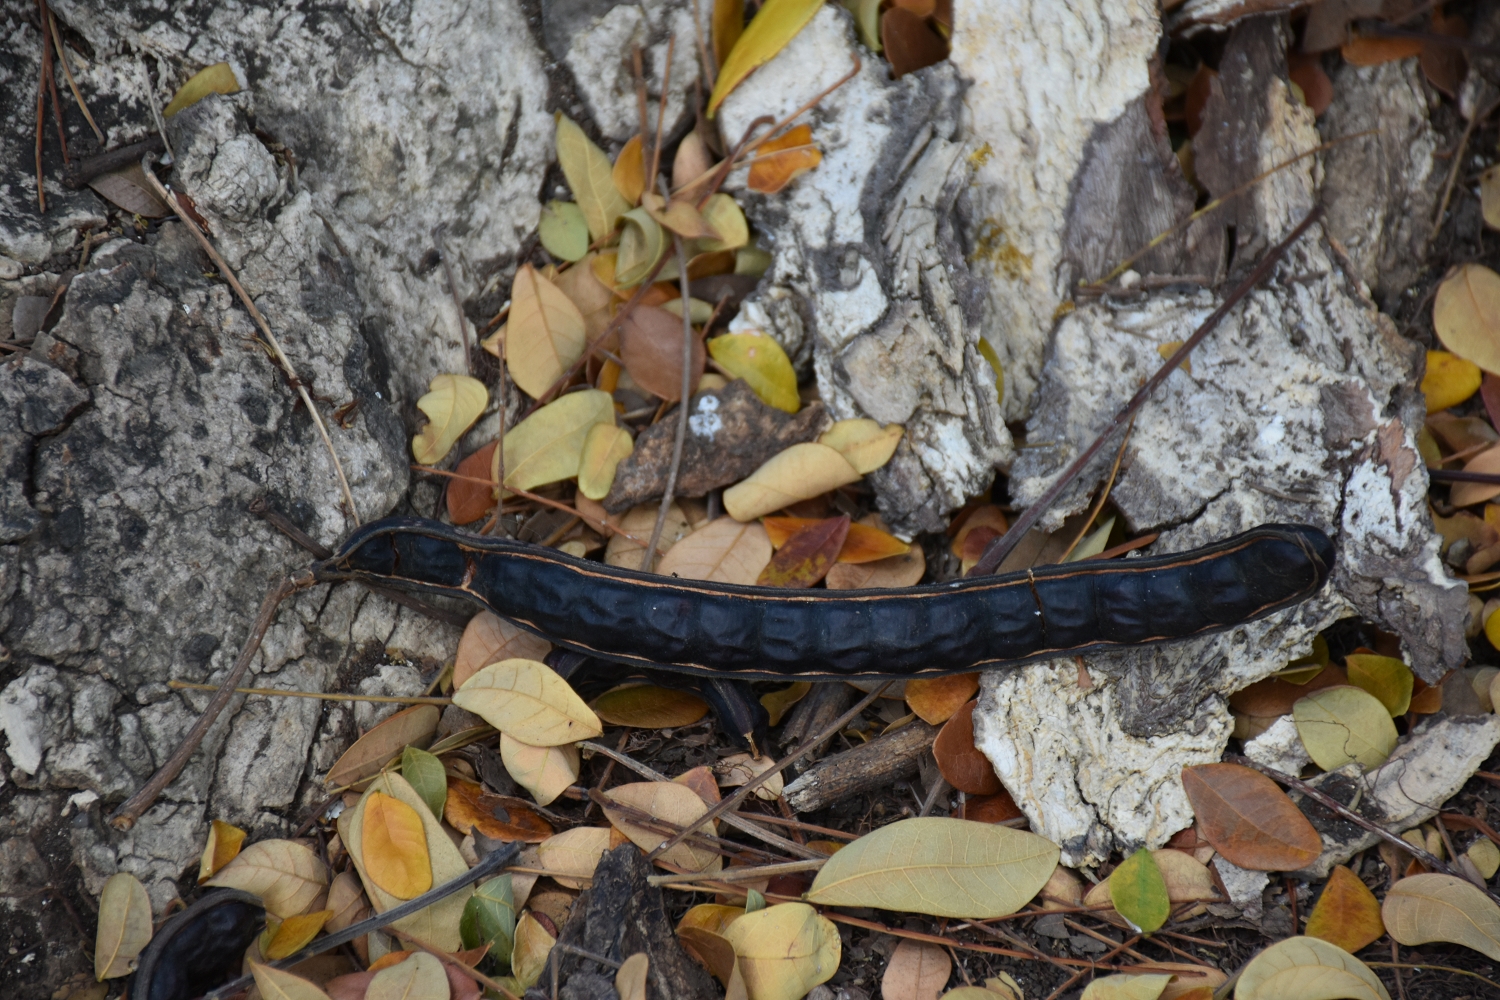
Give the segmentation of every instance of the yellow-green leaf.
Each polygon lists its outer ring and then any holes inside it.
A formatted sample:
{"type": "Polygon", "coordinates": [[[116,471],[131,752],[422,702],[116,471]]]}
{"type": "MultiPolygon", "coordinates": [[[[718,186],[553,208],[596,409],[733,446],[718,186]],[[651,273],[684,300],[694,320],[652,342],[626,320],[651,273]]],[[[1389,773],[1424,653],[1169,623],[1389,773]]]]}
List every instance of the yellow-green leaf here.
{"type": "Polygon", "coordinates": [[[1349,683],[1364,690],[1378,698],[1393,717],[1404,715],[1408,711],[1414,686],[1414,677],[1410,668],[1400,659],[1372,654],[1350,654],[1345,661],[1349,683]]]}
{"type": "Polygon", "coordinates": [[[241,89],[233,71],[227,62],[219,62],[203,69],[187,80],[177,92],[170,103],[163,110],[163,117],[169,117],[200,101],[211,93],[230,94],[237,93],[241,89]]]}
{"type": "Polygon", "coordinates": [[[1140,932],[1148,934],[1160,928],[1170,914],[1170,904],[1166,883],[1150,850],[1139,850],[1123,861],[1109,876],[1109,887],[1112,901],[1117,912],[1128,921],[1140,932]]]}
{"type": "Polygon", "coordinates": [[[1115,522],[1115,516],[1111,515],[1084,537],[1068,558],[1068,562],[1077,562],[1091,559],[1104,551],[1115,522]]]}
{"type": "Polygon", "coordinates": [[[603,732],[599,719],[566,682],[549,667],[537,661],[516,658],[489,665],[475,674],[453,696],[454,704],[483,718],[492,726],[520,741],[535,746],[556,746],[596,737],[603,732]]]}
{"type": "Polygon", "coordinates": [[[1293,716],[1299,736],[1313,761],[1324,770],[1333,770],[1356,760],[1364,769],[1372,769],[1385,761],[1396,744],[1398,736],[1387,707],[1371,693],[1351,685],[1339,685],[1322,689],[1300,699],[1293,706],[1293,716]]]}
{"type": "Polygon", "coordinates": [[[838,969],[841,956],[841,944],[836,926],[805,903],[783,903],[741,916],[728,925],[723,934],[734,949],[749,1000],[800,1000],[814,987],[830,979],[838,969]]]}
{"type": "Polygon", "coordinates": [[[364,1000],[449,1000],[451,993],[447,974],[441,961],[430,953],[418,951],[398,963],[377,972],[367,987],[364,1000]]]}
{"type": "Polygon", "coordinates": [[[1500,848],[1496,844],[1485,836],[1473,843],[1465,853],[1480,875],[1487,880],[1492,879],[1500,868],[1500,848]]]}
{"type": "MultiPolygon", "coordinates": [[[[518,386],[533,398],[540,398],[571,364],[580,358],[586,343],[585,321],[578,307],[557,287],[527,264],[518,269],[512,288],[512,304],[505,330],[504,348],[508,370],[518,386]]],[[[494,337],[484,343],[487,349],[496,350],[494,337]]]]}
{"type": "Polygon", "coordinates": [[[1476,364],[1447,351],[1428,351],[1426,369],[1420,388],[1426,397],[1426,409],[1429,415],[1457,405],[1470,398],[1479,388],[1482,381],[1482,372],[1476,364]]]}
{"type": "Polygon", "coordinates": [[[523,987],[530,987],[537,982],[545,968],[555,940],[542,924],[528,911],[521,917],[516,926],[513,949],[510,961],[513,975],[523,987]]]}
{"type": "Polygon", "coordinates": [[[251,971],[257,988],[263,1000],[329,1000],[328,995],[314,983],[295,974],[266,965],[252,962],[251,971]]]}
{"type": "Polygon", "coordinates": [[[779,343],[774,338],[759,332],[741,332],[723,335],[707,341],[709,353],[720,366],[734,377],[743,379],[766,404],[789,413],[796,413],[800,408],[796,376],[789,359],[779,343]]]}
{"type": "Polygon", "coordinates": [[[701,240],[698,245],[701,252],[716,252],[739,249],[749,243],[749,230],[744,214],[737,202],[728,194],[716,193],[708,198],[702,210],[702,218],[718,237],[701,240]]]}
{"type": "Polygon", "coordinates": [[[1313,937],[1298,936],[1285,939],[1264,950],[1246,965],[1235,988],[1235,1000],[1385,1000],[1390,1000],[1389,994],[1374,973],[1358,959],[1332,944],[1313,937]]]}
{"type": "Polygon", "coordinates": [[[135,959],[150,941],[153,931],[151,903],[145,889],[135,876],[126,872],[118,872],[107,880],[101,894],[94,957],[96,979],[101,980],[126,976],[133,970],[135,959]]]}
{"type": "Polygon", "coordinates": [[[771,458],[745,480],[725,490],[723,500],[726,512],[737,520],[745,522],[858,480],[861,475],[838,450],[817,442],[806,442],[789,447],[771,458]]]}
{"type": "Polygon", "coordinates": [[[770,726],[779,725],[784,714],[811,691],[811,682],[802,681],[793,683],[786,687],[773,690],[761,695],[760,702],[767,711],[770,726]]]}
{"type": "Polygon", "coordinates": [[[767,0],[740,36],[723,62],[708,104],[707,115],[712,118],[721,102],[754,70],[777,55],[812,18],[822,5],[823,0],[767,0]]]}
{"type": "Polygon", "coordinates": [[[621,235],[616,262],[615,280],[619,287],[632,287],[645,279],[665,252],[670,243],[665,230],[645,208],[634,208],[623,214],[624,225],[621,235]]]}
{"type": "Polygon", "coordinates": [[[580,755],[576,746],[534,747],[501,733],[500,750],[502,761],[511,777],[531,794],[539,805],[546,806],[577,781],[580,770],[580,755]]]}
{"type": "Polygon", "coordinates": [[[1003,366],[998,355],[993,346],[982,336],[978,341],[977,348],[982,357],[987,361],[994,373],[997,398],[997,404],[1004,402],[1004,379],[1003,366]]]}
{"type": "Polygon", "coordinates": [[[241,889],[260,897],[270,914],[284,919],[303,912],[327,887],[329,879],[328,869],[315,853],[304,845],[289,840],[271,839],[252,844],[205,884],[211,886],[241,889]]]}
{"type": "Polygon", "coordinates": [[[1059,858],[1059,848],[1041,836],[1000,826],[939,816],[901,820],[856,840],[834,855],[819,873],[805,898],[816,904],[861,906],[968,919],[986,919],[1014,913],[1037,893],[1052,874],[1059,858]]]}
{"type": "Polygon", "coordinates": [[[579,491],[589,499],[601,500],[609,493],[619,464],[633,452],[633,442],[627,428],[600,423],[591,427],[582,449],[578,474],[579,491]]]}
{"type": "Polygon", "coordinates": [[[362,857],[365,871],[376,885],[397,899],[408,900],[427,891],[434,883],[423,823],[416,810],[397,799],[379,792],[373,792],[367,796],[362,818],[362,857]]]}
{"type": "MultiPolygon", "coordinates": [[[[567,394],[539,409],[506,433],[504,440],[505,486],[527,490],[578,475],[584,445],[591,428],[600,423],[614,425],[615,413],[611,394],[598,390],[586,390],[567,394]]],[[[498,474],[498,468],[492,467],[491,478],[498,474]]]]}
{"type": "Polygon", "coordinates": [[[883,467],[893,455],[904,433],[904,428],[896,423],[882,427],[877,421],[866,418],[856,418],[837,421],[819,437],[819,442],[839,452],[862,476],[883,467]]]}
{"type": "Polygon", "coordinates": [[[1145,974],[1141,975],[1112,975],[1093,980],[1081,995],[1080,1000],[1158,1000],[1170,982],[1172,977],[1166,974],[1145,974]]]}
{"type": "Polygon", "coordinates": [[[612,166],[603,152],[593,143],[576,123],[559,113],[556,119],[556,145],[559,164],[586,222],[592,239],[596,242],[614,230],[617,221],[630,207],[615,187],[612,166]]]}
{"type": "Polygon", "coordinates": [[[612,169],[612,179],[617,190],[629,205],[634,205],[639,203],[645,190],[645,170],[644,153],[640,135],[636,134],[630,137],[617,157],[612,169]]]}
{"type": "Polygon", "coordinates": [[[1411,876],[1397,881],[1387,894],[1381,912],[1389,935],[1399,943],[1411,946],[1437,941],[1459,944],[1482,953],[1500,962],[1500,907],[1478,888],[1465,880],[1445,874],[1430,873],[1411,876]]]}
{"type": "Polygon", "coordinates": [[[1434,298],[1433,317],[1434,329],[1442,343],[1455,355],[1472,362],[1485,371],[1500,374],[1500,275],[1481,264],[1463,264],[1442,281],[1434,298]]]}
{"type": "Polygon", "coordinates": [[[436,756],[418,747],[408,746],[402,751],[402,774],[436,817],[443,815],[447,792],[447,781],[444,766],[436,756]]]}
{"type": "Polygon", "coordinates": [[[587,221],[576,203],[554,200],[544,204],[538,223],[538,236],[544,248],[555,257],[571,262],[581,261],[587,254],[590,244],[590,236],[587,221]]]}
{"type": "Polygon", "coordinates": [[[430,381],[429,392],[417,400],[417,406],[428,418],[429,422],[413,440],[412,448],[417,463],[431,465],[441,461],[457,441],[473,424],[483,412],[488,401],[488,392],[483,383],[467,375],[439,374],[430,381]]]}

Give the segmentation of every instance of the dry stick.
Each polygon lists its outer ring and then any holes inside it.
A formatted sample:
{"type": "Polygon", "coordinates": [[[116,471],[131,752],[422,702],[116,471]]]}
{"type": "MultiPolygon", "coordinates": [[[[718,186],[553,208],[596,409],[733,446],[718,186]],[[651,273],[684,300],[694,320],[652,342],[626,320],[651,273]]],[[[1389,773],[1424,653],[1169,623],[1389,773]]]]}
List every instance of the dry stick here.
{"type": "Polygon", "coordinates": [[[199,747],[208,730],[228,703],[259,649],[264,635],[271,624],[282,601],[290,595],[315,583],[311,572],[306,570],[278,581],[267,594],[255,619],[239,657],[217,689],[216,693],[177,749],[142,788],[120,805],[110,818],[110,825],[121,831],[129,831],[162,792],[179,774],[199,747]]]}
{"type": "Polygon", "coordinates": [[[1500,106],[1500,101],[1496,101],[1469,120],[1462,134],[1445,182],[1442,196],[1426,243],[1430,245],[1438,236],[1464,156],[1469,141],[1478,123],[1487,118],[1500,106]]]}
{"type": "Polygon", "coordinates": [[[54,118],[59,137],[64,162],[66,166],[70,161],[62,114],[61,103],[56,86],[56,76],[53,66],[53,46],[47,29],[51,13],[44,0],[38,0],[43,43],[43,73],[51,99],[54,118]]]}
{"type": "Polygon", "coordinates": [[[199,227],[183,209],[174,191],[162,185],[151,170],[154,154],[148,154],[142,159],[142,168],[146,179],[158,197],[168,204],[192,234],[236,293],[272,348],[281,367],[294,386],[313,421],[330,455],[348,509],[347,513],[356,526],[360,523],[350,487],[321,415],[269,325],[233,272],[209,241],[199,227]]]}
{"type": "Polygon", "coordinates": [[[57,25],[55,15],[48,9],[48,23],[50,27],[58,60],[62,66],[71,91],[83,115],[92,129],[101,148],[105,145],[105,137],[95,122],[79,90],[64,51],[63,42],[57,25]]]}
{"type": "Polygon", "coordinates": [[[1500,991],[1500,984],[1475,972],[1454,967],[1426,963],[1416,964],[1396,962],[1382,962],[1370,961],[1365,964],[1373,968],[1407,969],[1420,972],[1424,970],[1433,971],[1438,971],[1467,976],[1477,979],[1500,991]]]}
{"type": "MultiPolygon", "coordinates": [[[[682,826],[656,816],[649,812],[615,799],[596,789],[590,788],[585,792],[590,801],[604,809],[613,810],[630,823],[665,837],[681,832],[682,826]]],[[[692,849],[707,852],[731,859],[747,854],[755,854],[771,860],[765,863],[782,863],[782,858],[768,851],[707,833],[700,832],[692,835],[692,849]]]]}
{"type": "MultiPolygon", "coordinates": [[[[1474,883],[1463,871],[1449,865],[1436,856],[1355,812],[1320,790],[1295,777],[1241,756],[1227,755],[1224,759],[1259,771],[1280,784],[1295,789],[1341,817],[1410,854],[1433,871],[1439,872],[1474,883]]],[[[1478,887],[1493,900],[1500,904],[1500,895],[1479,882],[1478,887]]]]}
{"type": "MultiPolygon", "coordinates": [[[[818,870],[828,861],[827,857],[763,865],[738,867],[715,873],[715,881],[730,883],[756,880],[779,875],[818,870]]],[[[689,882],[701,881],[704,876],[700,873],[673,874],[647,877],[648,885],[658,886],[689,882]]]]}
{"type": "Polygon", "coordinates": [[[1405,985],[1400,971],[1399,950],[1398,943],[1394,938],[1390,938],[1391,962],[1392,973],[1396,983],[1400,1000],[1407,1000],[1405,985]]]}
{"type": "MultiPolygon", "coordinates": [[[[644,573],[653,571],[659,542],[675,491],[688,424],[691,389],[691,369],[693,333],[689,303],[689,286],[686,254],[681,237],[674,232],[673,237],[680,275],[683,332],[682,363],[678,421],[667,479],[651,537],[642,557],[641,569],[644,573]]],[[[663,182],[663,193],[668,190],[663,182]]]]}
{"type": "Polygon", "coordinates": [[[1469,482],[1493,484],[1500,484],[1500,474],[1481,473],[1457,470],[1445,470],[1428,468],[1427,473],[1430,480],[1442,482],[1469,482]]]}
{"type": "MultiPolygon", "coordinates": [[[[233,692],[238,693],[278,697],[291,697],[342,702],[357,701],[393,704],[422,704],[446,706],[453,702],[450,697],[371,695],[305,691],[293,689],[282,689],[251,687],[235,687],[233,692]]],[[[173,679],[166,684],[169,688],[183,690],[219,690],[219,686],[173,679]]]]}
{"type": "MultiPolygon", "coordinates": [[[[553,500],[514,486],[505,486],[505,491],[543,505],[552,507],[576,516],[590,526],[606,533],[618,534],[640,544],[644,544],[643,540],[632,534],[607,522],[594,519],[573,507],[559,501],[553,500]]],[[[409,467],[414,470],[454,480],[494,486],[494,480],[472,477],[414,463],[409,467]]]]}
{"type": "Polygon", "coordinates": [[[1171,356],[1141,388],[1098,436],[1063,472],[1038,500],[1031,504],[1003,535],[990,542],[981,558],[968,575],[977,576],[990,574],[1040,519],[1068,486],[1075,480],[1119,429],[1134,417],[1150,396],[1237,304],[1263,280],[1291,247],[1323,213],[1322,205],[1313,208],[1291,233],[1265,256],[1251,273],[1171,356]]]}
{"type": "Polygon", "coordinates": [[[862,699],[802,747],[783,758],[712,807],[689,827],[650,853],[646,860],[654,860],[683,840],[688,833],[734,809],[755,790],[838,732],[878,698],[892,682],[885,681],[871,691],[862,699]]]}
{"type": "Polygon", "coordinates": [[[432,236],[444,270],[449,290],[454,304],[461,335],[466,374],[472,375],[471,352],[467,321],[459,295],[455,277],[443,238],[447,225],[443,223],[433,229],[432,236]]]}
{"type": "Polygon", "coordinates": [[[1056,561],[1064,564],[1092,527],[1107,500],[1118,473],[1133,430],[1134,416],[1132,416],[1127,427],[1109,475],[1089,516],[1065,551],[1056,561]]]}
{"type": "Polygon", "coordinates": [[[701,64],[702,78],[710,92],[716,84],[717,67],[709,48],[705,41],[705,34],[700,5],[700,0],[692,0],[692,12],[695,30],[695,36],[701,64]]]}

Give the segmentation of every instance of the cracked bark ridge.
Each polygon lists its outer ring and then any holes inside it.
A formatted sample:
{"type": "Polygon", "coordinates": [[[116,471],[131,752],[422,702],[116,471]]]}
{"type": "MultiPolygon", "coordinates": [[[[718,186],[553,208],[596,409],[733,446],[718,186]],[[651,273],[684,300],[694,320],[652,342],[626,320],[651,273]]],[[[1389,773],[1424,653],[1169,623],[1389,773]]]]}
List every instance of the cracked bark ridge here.
{"type": "MultiPolygon", "coordinates": [[[[764,330],[779,339],[801,372],[815,371],[821,398],[835,419],[862,417],[903,425],[907,431],[890,464],[870,476],[884,520],[901,536],[942,528],[946,515],[991,483],[996,465],[1010,459],[1011,443],[996,400],[994,372],[977,352],[979,288],[971,282],[954,220],[964,217],[970,162],[959,134],[961,83],[951,64],[941,64],[892,82],[879,62],[865,52],[862,70],[807,114],[824,160],[772,199],[738,191],[748,213],[777,251],[772,268],[729,327],[764,330]]],[[[857,49],[848,12],[828,6],[774,59],[763,66],[725,101],[721,113],[725,138],[736,142],[756,116],[789,114],[849,71],[857,49]]]]}
{"type": "MultiPolygon", "coordinates": [[[[665,911],[661,888],[647,884],[652,868],[638,848],[628,843],[607,852],[596,866],[591,887],[579,895],[557,941],[618,962],[637,952],[645,952],[650,960],[646,994],[650,1000],[715,1000],[720,992],[708,972],[683,950],[665,911]]],[[[558,962],[558,988],[555,995],[565,1000],[615,1000],[613,969],[574,953],[560,950],[558,962]]],[[[542,1000],[553,995],[550,965],[539,983],[526,993],[526,1000],[542,1000]]]]}
{"type": "MultiPolygon", "coordinates": [[[[690,399],[691,414],[674,495],[695,498],[744,479],[774,455],[792,445],[815,440],[827,424],[826,412],[817,402],[804,407],[795,415],[766,405],[743,380],[737,379],[721,389],[700,392],[690,399]]],[[[604,505],[612,514],[662,497],[671,462],[677,424],[674,420],[655,423],[638,435],[632,454],[621,462],[604,505]]]]}

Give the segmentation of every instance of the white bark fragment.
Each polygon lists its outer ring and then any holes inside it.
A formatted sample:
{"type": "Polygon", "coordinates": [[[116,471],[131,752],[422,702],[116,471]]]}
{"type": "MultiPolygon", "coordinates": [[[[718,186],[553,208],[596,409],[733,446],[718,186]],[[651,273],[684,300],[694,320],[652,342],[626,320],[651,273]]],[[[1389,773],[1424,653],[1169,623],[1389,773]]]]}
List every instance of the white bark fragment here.
{"type": "Polygon", "coordinates": [[[698,51],[694,41],[695,26],[690,8],[679,0],[644,0],[616,5],[586,27],[575,28],[564,60],[571,71],[595,124],[607,137],[622,143],[639,132],[640,120],[632,63],[633,48],[643,49],[643,78],[647,84],[647,121],[655,129],[668,48],[668,37],[675,35],[665,125],[667,136],[687,109],[685,97],[698,77],[698,51]]]}
{"type": "Polygon", "coordinates": [[[1265,732],[1244,743],[1244,755],[1258,764],[1292,775],[1300,774],[1303,767],[1310,762],[1311,758],[1301,740],[1293,715],[1280,716],[1265,732]]]}
{"type": "Polygon", "coordinates": [[[1271,878],[1266,872],[1242,869],[1220,856],[1215,856],[1213,863],[1229,896],[1230,904],[1250,920],[1259,920],[1263,912],[1263,893],[1271,878]]]}

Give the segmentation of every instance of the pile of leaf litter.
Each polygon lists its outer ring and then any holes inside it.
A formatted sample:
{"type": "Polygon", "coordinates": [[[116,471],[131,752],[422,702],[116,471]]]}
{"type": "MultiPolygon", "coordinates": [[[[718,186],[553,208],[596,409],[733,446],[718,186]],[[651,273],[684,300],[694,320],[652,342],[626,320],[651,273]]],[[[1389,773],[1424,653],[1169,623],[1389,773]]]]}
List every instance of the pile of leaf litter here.
{"type": "MultiPolygon", "coordinates": [[[[1235,695],[1235,759],[1183,771],[1196,821],[1165,844],[1080,873],[1058,865],[1058,847],[1033,833],[972,738],[977,674],[876,685],[757,684],[774,746],[746,747],[743,734],[722,732],[695,691],[627,677],[575,687],[554,670],[551,644],[482,612],[420,698],[365,732],[324,777],[328,798],[290,838],[249,841],[244,831],[216,820],[203,851],[197,884],[252,894],[251,917],[201,943],[227,970],[252,972],[261,996],[301,1000],[554,995],[561,964],[585,962],[624,1000],[692,991],[651,980],[685,953],[735,998],[889,1000],[1032,998],[1274,998],[1500,995],[1488,959],[1500,962],[1500,909],[1490,886],[1500,866],[1488,773],[1425,824],[1363,852],[1316,884],[1289,876],[1265,892],[1266,919],[1245,919],[1246,898],[1224,873],[1293,873],[1312,865],[1325,848],[1313,821],[1350,820],[1310,797],[1304,780],[1326,771],[1375,771],[1431,718],[1494,712],[1499,669],[1477,665],[1427,687],[1401,660],[1394,639],[1360,623],[1342,623],[1278,674],[1235,695]],[[638,849],[656,868],[634,882],[643,908],[667,913],[676,936],[635,954],[597,955],[578,942],[598,918],[587,901],[638,849]],[[289,956],[463,876],[508,843],[522,849],[505,871],[327,953],[278,968],[289,956]],[[1297,766],[1285,775],[1237,752],[1276,730],[1297,766]],[[845,794],[821,800],[807,775],[839,775],[845,794]],[[773,750],[806,755],[777,769],[773,750]]],[[[945,534],[903,541],[885,530],[864,477],[893,455],[903,430],[866,420],[830,421],[775,339],[727,325],[769,261],[725,181],[771,196],[820,163],[814,129],[790,119],[749,137],[720,137],[710,115],[723,95],[786,44],[820,4],[769,0],[756,11],[716,1],[697,126],[669,147],[647,125],[611,157],[565,116],[557,119],[557,153],[573,199],[545,205],[534,258],[517,269],[508,304],[479,338],[496,371],[440,375],[418,405],[429,422],[411,445],[417,467],[447,480],[447,519],[615,565],[697,579],[800,588],[898,587],[959,578],[1010,525],[1003,481],[956,512],[945,534]],[[503,413],[500,435],[460,457],[455,449],[484,413],[503,413]]],[[[1439,473],[1462,466],[1468,480],[1434,484],[1432,502],[1447,561],[1476,591],[1471,637],[1476,663],[1496,659],[1500,544],[1500,450],[1500,277],[1487,268],[1476,253],[1423,302],[1445,350],[1429,353],[1424,459],[1439,473]]],[[[1431,78],[1452,53],[1428,36],[1464,34],[1438,7],[1414,40],[1396,23],[1364,23],[1293,69],[1315,110],[1331,62],[1419,58],[1431,78]]],[[[94,957],[99,981],[114,984],[152,954],[152,912],[142,885],[123,872],[103,892],[94,957]]],[[[1123,556],[1155,539],[1129,536],[1104,487],[1087,515],[1029,541],[1004,568],[1123,556]]],[[[950,24],[943,4],[850,2],[867,45],[881,40],[894,61],[912,17],[941,42],[950,24]]],[[[1167,73],[1167,116],[1190,171],[1193,103],[1212,51],[1176,41],[1167,73]]],[[[1485,219],[1500,227],[1500,191],[1484,176],[1485,219]]],[[[1324,0],[1302,24],[1303,41],[1337,3],[1324,0]]]]}

